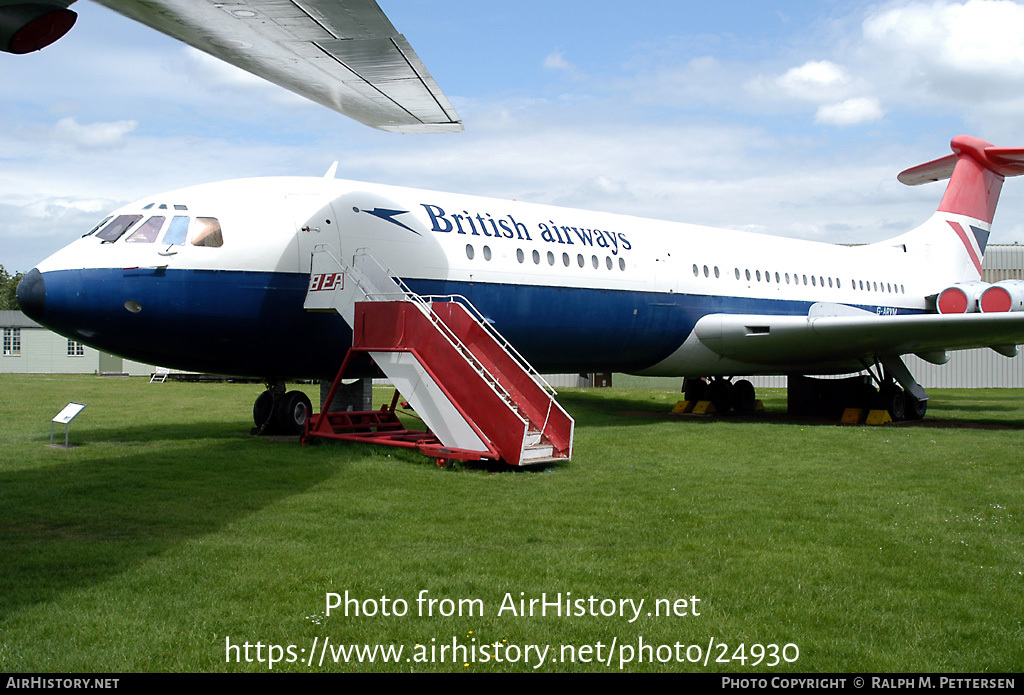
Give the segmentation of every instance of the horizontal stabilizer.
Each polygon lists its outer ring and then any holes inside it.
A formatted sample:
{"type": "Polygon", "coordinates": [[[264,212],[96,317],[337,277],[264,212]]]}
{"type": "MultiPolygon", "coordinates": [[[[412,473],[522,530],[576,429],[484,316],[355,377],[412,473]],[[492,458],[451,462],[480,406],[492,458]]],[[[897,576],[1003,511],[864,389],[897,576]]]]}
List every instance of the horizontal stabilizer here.
{"type": "Polygon", "coordinates": [[[908,169],[900,173],[897,178],[902,183],[912,186],[920,185],[950,178],[958,160],[957,154],[948,156],[908,169]]]}
{"type": "Polygon", "coordinates": [[[1024,147],[997,147],[976,138],[968,136],[957,136],[951,143],[954,154],[905,170],[898,175],[898,180],[907,185],[919,185],[950,178],[961,156],[968,155],[987,169],[1004,177],[1024,174],[1024,147]]]}

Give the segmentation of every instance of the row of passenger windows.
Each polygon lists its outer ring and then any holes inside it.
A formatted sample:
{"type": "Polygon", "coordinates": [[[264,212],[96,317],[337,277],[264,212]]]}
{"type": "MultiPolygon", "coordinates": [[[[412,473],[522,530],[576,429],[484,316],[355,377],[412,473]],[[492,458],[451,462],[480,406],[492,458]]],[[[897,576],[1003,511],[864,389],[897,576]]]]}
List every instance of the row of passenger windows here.
{"type": "MultiPolygon", "coordinates": [[[[760,282],[782,284],[790,284],[819,287],[825,287],[842,289],[842,281],[838,278],[793,273],[795,274],[766,271],[745,269],[741,274],[740,268],[735,268],[734,273],[736,280],[741,280],[744,276],[747,282],[755,281],[760,282]]],[[[902,284],[852,279],[850,284],[854,290],[863,290],[889,293],[894,294],[905,294],[905,288],[902,284]]],[[[713,274],[715,278],[720,278],[721,274],[718,266],[710,268],[706,264],[703,268],[703,276],[707,278],[713,274]]],[[[701,268],[695,263],[693,269],[694,277],[701,277],[701,268]]]]}
{"type": "MultiPolygon", "coordinates": [[[[532,260],[535,265],[542,265],[542,255],[540,251],[534,249],[531,254],[532,260]]],[[[574,261],[568,253],[561,253],[561,262],[564,267],[570,267],[574,261]]],[[[593,269],[599,269],[602,265],[601,259],[596,255],[591,255],[589,262],[593,269]]],[[[579,268],[587,267],[588,259],[582,254],[577,254],[575,261],[579,268]]],[[[476,250],[473,244],[466,244],[466,254],[468,259],[473,260],[476,256],[476,250]]],[[[557,258],[554,252],[548,251],[545,256],[548,266],[555,266],[557,258]]],[[[492,252],[490,247],[486,245],[482,247],[482,255],[485,261],[492,260],[492,252]]],[[[610,256],[605,256],[603,263],[607,270],[613,270],[616,264],[610,256]]],[[[520,264],[526,263],[526,252],[521,248],[516,251],[517,259],[520,264]]],[[[625,259],[619,257],[617,264],[620,271],[624,271],[626,267],[625,259]]]]}
{"type": "Polygon", "coordinates": [[[126,235],[124,243],[155,243],[159,237],[164,245],[184,245],[191,237],[191,245],[203,247],[221,247],[224,243],[220,224],[217,218],[205,217],[172,216],[168,222],[167,216],[157,215],[150,217],[140,224],[143,215],[131,214],[106,218],[85,236],[94,234],[105,243],[114,243],[126,235]]]}

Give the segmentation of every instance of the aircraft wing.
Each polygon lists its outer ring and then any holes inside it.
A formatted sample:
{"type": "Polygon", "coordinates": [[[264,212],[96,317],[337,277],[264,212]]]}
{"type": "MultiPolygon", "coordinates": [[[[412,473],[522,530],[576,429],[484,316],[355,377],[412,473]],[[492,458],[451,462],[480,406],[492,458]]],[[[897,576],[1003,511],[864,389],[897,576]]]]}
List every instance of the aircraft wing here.
{"type": "Polygon", "coordinates": [[[694,331],[702,344],[721,356],[757,364],[821,364],[851,362],[913,353],[935,357],[947,350],[988,347],[1012,354],[1013,346],[1024,342],[1024,312],[955,314],[951,315],[933,314],[878,316],[865,312],[858,312],[847,315],[815,315],[807,316],[780,316],[712,314],[699,319],[694,331]]]}
{"type": "Polygon", "coordinates": [[[463,130],[458,116],[404,36],[400,35],[374,0],[231,0],[227,3],[213,0],[95,0],[101,4],[205,52],[372,127],[392,132],[450,132],[463,130]]]}

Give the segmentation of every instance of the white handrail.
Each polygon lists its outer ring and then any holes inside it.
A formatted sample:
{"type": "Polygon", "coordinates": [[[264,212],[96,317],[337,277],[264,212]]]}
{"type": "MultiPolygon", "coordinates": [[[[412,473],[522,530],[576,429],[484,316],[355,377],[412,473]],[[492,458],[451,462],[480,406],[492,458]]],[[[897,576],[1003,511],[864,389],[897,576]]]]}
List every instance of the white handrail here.
{"type": "Polygon", "coordinates": [[[370,301],[406,300],[416,305],[449,342],[463,355],[466,360],[489,384],[494,391],[510,406],[515,403],[512,395],[505,389],[497,378],[475,357],[470,349],[432,309],[421,296],[411,291],[400,278],[393,275],[387,267],[366,248],[359,248],[353,258],[352,268],[358,271],[356,275],[362,274],[367,283],[356,280],[370,301]],[[372,281],[363,266],[372,262],[371,271],[379,277],[381,272],[392,283],[397,286],[400,292],[381,292],[379,287],[372,287],[376,292],[367,292],[367,287],[372,281]]]}
{"type": "MultiPolygon", "coordinates": [[[[475,356],[472,351],[432,308],[431,302],[458,302],[464,306],[472,318],[485,328],[507,354],[520,365],[541,389],[547,394],[549,401],[543,424],[539,431],[542,436],[546,432],[553,406],[565,413],[564,409],[557,403],[555,390],[516,349],[482,314],[464,295],[430,295],[422,296],[414,292],[398,277],[367,247],[360,247],[353,255],[351,266],[347,267],[350,277],[360,288],[367,301],[409,301],[419,308],[451,345],[456,348],[499,397],[511,407],[515,405],[513,397],[501,383],[475,356]],[[388,291],[393,287],[399,291],[388,291]]],[[[333,255],[333,249],[318,244],[315,250],[327,253],[339,267],[346,266],[333,255]]]]}

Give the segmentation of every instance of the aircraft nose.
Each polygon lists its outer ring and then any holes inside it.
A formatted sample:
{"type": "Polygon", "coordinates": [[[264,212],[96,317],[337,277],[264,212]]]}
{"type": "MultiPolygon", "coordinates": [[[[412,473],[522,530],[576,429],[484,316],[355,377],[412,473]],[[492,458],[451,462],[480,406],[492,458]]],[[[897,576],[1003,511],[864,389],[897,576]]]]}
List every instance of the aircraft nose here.
{"type": "Polygon", "coordinates": [[[19,282],[16,293],[17,302],[23,313],[33,320],[41,320],[45,307],[45,286],[43,276],[37,269],[33,268],[19,282]]]}

